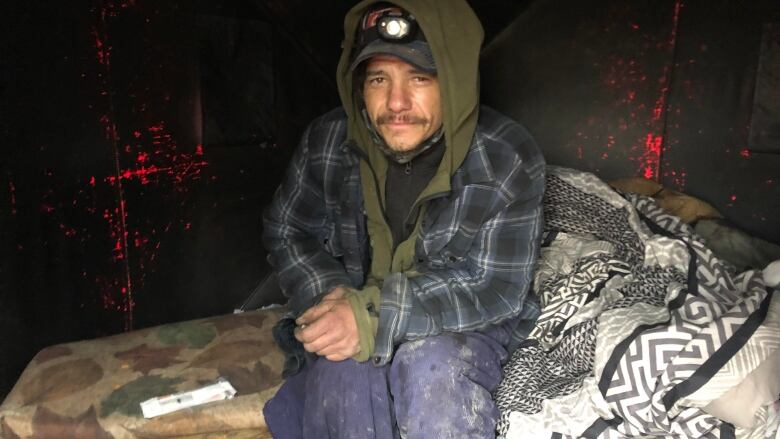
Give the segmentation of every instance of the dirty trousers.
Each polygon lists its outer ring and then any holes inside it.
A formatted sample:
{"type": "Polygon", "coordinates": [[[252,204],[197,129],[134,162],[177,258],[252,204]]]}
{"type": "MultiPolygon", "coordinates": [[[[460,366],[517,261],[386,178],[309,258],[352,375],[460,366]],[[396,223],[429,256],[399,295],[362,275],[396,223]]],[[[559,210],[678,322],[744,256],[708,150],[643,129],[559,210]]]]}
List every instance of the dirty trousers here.
{"type": "Polygon", "coordinates": [[[498,412],[490,395],[501,379],[501,366],[508,356],[505,347],[510,337],[505,329],[497,327],[485,332],[449,333],[405,343],[399,346],[391,363],[377,368],[369,362],[361,363],[350,360],[333,362],[321,357],[310,356],[302,372],[286,380],[278,392],[264,407],[264,416],[274,439],[331,439],[440,438],[494,438],[498,412]]]}

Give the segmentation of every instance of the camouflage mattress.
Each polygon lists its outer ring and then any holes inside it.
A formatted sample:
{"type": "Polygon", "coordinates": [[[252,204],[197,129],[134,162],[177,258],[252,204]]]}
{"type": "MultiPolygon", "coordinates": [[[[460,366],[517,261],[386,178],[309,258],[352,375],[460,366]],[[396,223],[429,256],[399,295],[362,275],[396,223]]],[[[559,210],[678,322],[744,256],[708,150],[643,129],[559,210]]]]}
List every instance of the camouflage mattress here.
{"type": "Polygon", "coordinates": [[[141,438],[239,439],[248,438],[270,438],[262,413],[263,404],[274,394],[281,383],[282,354],[272,340],[271,329],[284,309],[277,308],[164,325],[98,339],[51,346],[39,352],[29,364],[0,408],[0,437],[5,439],[26,438],[44,439],[141,438]],[[149,419],[142,417],[139,403],[152,397],[189,390],[213,383],[219,377],[225,377],[238,392],[233,399],[216,402],[149,419]]]}

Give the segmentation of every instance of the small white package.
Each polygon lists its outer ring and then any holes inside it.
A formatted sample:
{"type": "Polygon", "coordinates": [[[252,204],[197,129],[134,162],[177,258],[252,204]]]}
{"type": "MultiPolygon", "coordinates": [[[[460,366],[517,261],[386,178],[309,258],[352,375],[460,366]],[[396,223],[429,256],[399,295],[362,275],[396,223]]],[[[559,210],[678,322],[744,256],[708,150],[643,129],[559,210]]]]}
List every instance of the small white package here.
{"type": "Polygon", "coordinates": [[[157,397],[141,402],[140,405],[145,418],[151,418],[169,413],[186,408],[221,400],[230,399],[235,396],[236,391],[230,383],[222,377],[216,383],[186,392],[157,397]]]}

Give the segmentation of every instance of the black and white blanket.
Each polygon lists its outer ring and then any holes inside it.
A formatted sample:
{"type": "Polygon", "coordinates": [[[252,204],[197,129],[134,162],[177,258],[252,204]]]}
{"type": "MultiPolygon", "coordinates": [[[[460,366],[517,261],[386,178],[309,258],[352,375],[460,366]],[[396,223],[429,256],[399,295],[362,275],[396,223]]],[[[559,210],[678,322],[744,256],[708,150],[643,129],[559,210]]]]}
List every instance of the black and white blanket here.
{"type": "Polygon", "coordinates": [[[702,408],[735,386],[780,346],[780,298],[765,286],[758,270],[735,275],[729,265],[720,262],[684,222],[663,212],[650,198],[629,194],[620,195],[592,174],[550,166],[547,179],[544,240],[534,288],[542,303],[543,312],[528,340],[514,352],[504,369],[505,377],[494,395],[500,411],[499,434],[507,439],[557,437],[669,437],[674,438],[729,437],[764,437],[770,427],[767,423],[745,432],[706,413],[702,408]]]}

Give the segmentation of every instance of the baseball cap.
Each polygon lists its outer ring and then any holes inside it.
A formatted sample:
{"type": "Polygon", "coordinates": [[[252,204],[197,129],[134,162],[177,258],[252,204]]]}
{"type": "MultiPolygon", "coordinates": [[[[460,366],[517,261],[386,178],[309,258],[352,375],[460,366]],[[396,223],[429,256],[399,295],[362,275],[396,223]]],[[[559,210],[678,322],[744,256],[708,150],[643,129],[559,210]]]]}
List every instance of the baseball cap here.
{"type": "Polygon", "coordinates": [[[413,15],[399,7],[388,3],[376,3],[364,15],[358,28],[357,44],[360,49],[350,65],[350,70],[354,70],[362,62],[374,56],[382,54],[395,56],[430,74],[436,74],[436,67],[433,55],[423,33],[413,15]]]}

